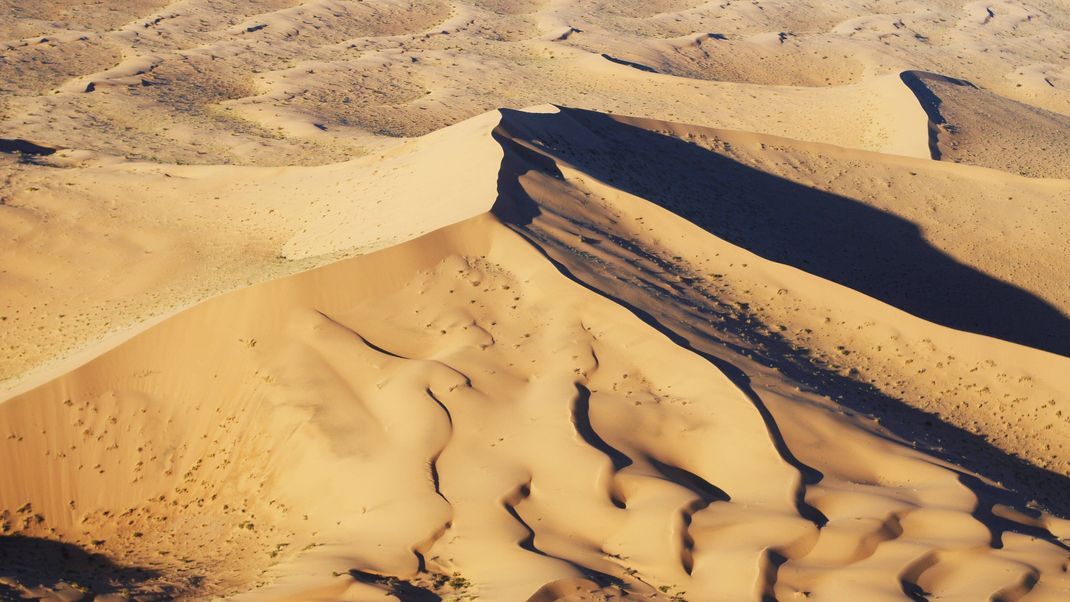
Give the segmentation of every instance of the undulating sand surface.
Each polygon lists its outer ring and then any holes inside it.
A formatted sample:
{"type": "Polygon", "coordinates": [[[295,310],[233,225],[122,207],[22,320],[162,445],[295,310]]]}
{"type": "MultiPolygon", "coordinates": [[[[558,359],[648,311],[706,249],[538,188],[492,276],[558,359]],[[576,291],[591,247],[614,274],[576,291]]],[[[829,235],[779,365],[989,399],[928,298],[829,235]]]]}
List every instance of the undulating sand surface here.
{"type": "Polygon", "coordinates": [[[1070,9],[1059,1],[413,0],[0,0],[0,600],[580,601],[923,600],[1063,601],[1070,597],[1070,9]]]}

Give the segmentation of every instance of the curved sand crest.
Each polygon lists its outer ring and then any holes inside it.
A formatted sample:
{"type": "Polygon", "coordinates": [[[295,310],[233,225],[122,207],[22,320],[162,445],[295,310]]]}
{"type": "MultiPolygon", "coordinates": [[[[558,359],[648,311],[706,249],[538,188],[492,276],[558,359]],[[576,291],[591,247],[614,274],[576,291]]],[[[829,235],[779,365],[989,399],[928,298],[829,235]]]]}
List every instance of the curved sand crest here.
{"type": "MultiPolygon", "coordinates": [[[[865,412],[883,405],[882,418],[904,422],[910,440],[927,433],[936,447],[971,440],[955,459],[999,478],[1015,478],[1023,491],[1048,491],[1049,503],[1062,497],[1047,471],[1063,475],[1070,471],[1070,424],[1064,402],[1070,299],[1061,231],[1070,182],[1021,179],[996,171],[907,158],[882,156],[761,136],[565,109],[561,116],[510,115],[515,142],[543,156],[550,177],[573,170],[567,197],[585,201],[643,197],[706,230],[669,228],[680,220],[638,216],[607,223],[571,224],[567,233],[595,228],[589,239],[604,240],[598,229],[612,231],[617,238],[628,223],[638,228],[636,247],[673,248],[658,259],[669,264],[690,257],[688,285],[661,285],[679,293],[668,306],[707,305],[709,297],[747,321],[748,338],[767,348],[762,353],[784,369],[810,372],[816,363],[848,384],[848,392],[832,393],[829,380],[820,377],[814,389],[858,402],[865,412]],[[1024,477],[981,459],[988,443],[1042,467],[1041,475],[1024,477]],[[759,259],[772,260],[853,289],[849,292],[821,280],[813,285],[759,259]],[[871,306],[873,297],[927,321],[903,323],[902,314],[871,306]],[[933,323],[986,335],[988,339],[943,335],[933,323]],[[708,232],[731,244],[699,253],[708,232]],[[977,441],[961,432],[940,432],[942,421],[989,440],[977,441]],[[1022,227],[1008,238],[1002,229],[1011,221],[1022,227]],[[1017,342],[1049,353],[1007,344],[993,338],[1017,342]],[[923,411],[916,416],[904,411],[903,403],[923,411]],[[1007,306],[1024,310],[1007,314],[1007,306]]],[[[579,245],[584,255],[610,245],[579,245]]],[[[647,286],[650,277],[637,275],[631,282],[647,286]]],[[[614,274],[630,272],[620,265],[607,271],[614,274]]]]}
{"type": "MultiPolygon", "coordinates": [[[[0,336],[11,342],[0,362],[0,376],[8,390],[42,382],[43,376],[71,363],[40,367],[75,352],[81,362],[102,348],[85,349],[86,343],[108,338],[113,345],[131,325],[169,313],[223,291],[321,265],[331,259],[382,248],[486,210],[492,200],[497,147],[486,135],[498,115],[493,111],[400,144],[378,154],[309,169],[171,165],[132,163],[76,149],[49,155],[52,167],[30,164],[4,165],[7,192],[0,210],[0,231],[12,236],[12,251],[0,258],[0,336]]],[[[926,115],[902,81],[894,75],[836,89],[742,88],[642,72],[582,53],[569,59],[588,81],[606,82],[649,99],[660,98],[670,85],[673,97],[681,99],[674,109],[658,109],[654,114],[672,114],[688,105],[703,109],[684,113],[703,123],[747,129],[767,129],[777,115],[775,132],[907,156],[928,157],[926,115]],[[778,113],[752,114],[746,107],[752,104],[780,107],[778,113]],[[835,126],[822,115],[838,114],[835,126]]]]}
{"type": "Polygon", "coordinates": [[[263,168],[224,166],[183,166],[98,160],[86,166],[57,168],[32,165],[12,166],[8,193],[0,206],[0,232],[10,237],[9,247],[0,258],[0,336],[6,343],[0,362],[0,390],[9,395],[45,381],[90,359],[158,319],[206,298],[242,286],[315,267],[344,256],[384,248],[486,211],[496,196],[495,177],[502,150],[488,135],[499,119],[494,113],[482,115],[401,145],[380,155],[314,168],[263,168]]]}
{"type": "Polygon", "coordinates": [[[966,81],[926,72],[906,71],[901,74],[902,80],[915,94],[928,115],[930,152],[934,159],[975,164],[1033,177],[1070,178],[1070,166],[1063,159],[1070,154],[1070,142],[1065,134],[1070,128],[1070,116],[1049,111],[1000,96],[966,81]]]}
{"type": "MultiPolygon", "coordinates": [[[[6,530],[3,566],[25,587],[74,580],[98,593],[121,589],[163,597],[204,597],[249,591],[249,599],[414,599],[467,594],[498,600],[610,597],[656,599],[900,599],[919,596],[1060,599],[1067,595],[1065,522],[1026,507],[1022,499],[947,461],[913,448],[863,415],[813,392],[843,395],[828,370],[774,363],[779,349],[756,315],[716,294],[710,268],[758,281],[785,285],[794,296],[836,298],[836,310],[889,324],[908,340],[923,336],[960,354],[1002,353],[1029,363],[1039,375],[1065,367],[1065,358],[927,324],[886,305],[727,244],[663,210],[571,167],[558,156],[570,139],[551,136],[575,127],[575,114],[537,116],[507,112],[494,135],[503,149],[495,211],[379,252],[230,293],[168,319],[76,370],[0,406],[9,434],[0,443],[0,459],[15,470],[0,475],[0,506],[6,530]],[[106,567],[73,562],[61,576],[40,560],[58,552],[42,539],[65,541],[111,558],[106,567]]],[[[982,447],[988,467],[1017,466],[982,447]]]]}

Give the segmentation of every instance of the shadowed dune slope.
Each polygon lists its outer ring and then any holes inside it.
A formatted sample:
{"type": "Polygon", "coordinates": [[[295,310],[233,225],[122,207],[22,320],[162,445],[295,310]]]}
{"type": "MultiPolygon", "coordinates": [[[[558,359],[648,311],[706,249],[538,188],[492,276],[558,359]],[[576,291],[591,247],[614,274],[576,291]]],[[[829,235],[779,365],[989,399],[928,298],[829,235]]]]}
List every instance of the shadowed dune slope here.
{"type": "Polygon", "coordinates": [[[662,135],[647,128],[659,128],[657,122],[635,120],[630,124],[596,112],[569,109],[554,115],[524,115],[520,127],[526,139],[587,175],[663,207],[719,237],[769,259],[792,266],[852,288],[932,322],[1019,343],[1070,357],[1070,318],[1051,303],[947,255],[924,238],[918,225],[865,203],[761,172],[677,137],[662,135]]]}
{"type": "Polygon", "coordinates": [[[608,601],[703,602],[1070,601],[1070,7],[1065,0],[123,0],[0,0],[0,599],[63,602],[608,601]]]}
{"type": "MultiPolygon", "coordinates": [[[[435,600],[468,595],[491,600],[701,600],[977,598],[1059,600],[1069,595],[1065,470],[1014,457],[997,445],[1004,390],[1021,395],[1020,408],[1046,413],[1049,393],[1065,401],[1067,357],[935,324],[921,311],[901,312],[861,282],[821,271],[822,247],[800,267],[685,210],[689,187],[670,180],[687,164],[717,204],[715,173],[728,172],[770,196],[708,208],[726,219],[786,192],[798,200],[800,227],[824,227],[805,216],[831,203],[873,238],[889,227],[916,238],[915,230],[847,199],[812,196],[697,146],[608,117],[564,109],[545,114],[504,111],[492,135],[501,152],[494,209],[393,247],[216,297],[161,322],[78,368],[0,404],[0,478],[0,553],[36,554],[41,564],[0,566],[0,587],[24,595],[81,589],[150,599],[231,597],[252,600],[435,600]],[[962,414],[992,433],[995,444],[940,418],[946,407],[915,407],[863,379],[861,362],[883,358],[879,375],[916,387],[923,400],[969,376],[972,366],[991,361],[1006,379],[969,385],[994,389],[993,398],[962,414]],[[54,552],[42,539],[99,568],[91,580],[47,560],[54,552]],[[799,344],[819,321],[827,338],[799,344]],[[581,144],[597,161],[582,163],[572,151],[581,144]],[[779,296],[780,316],[758,301],[779,296]],[[918,364],[941,374],[931,385],[918,364]]],[[[988,295],[1007,293],[917,241],[916,258],[988,295]]],[[[1064,463],[1065,423],[1035,438],[1064,463]]],[[[786,226],[773,222],[768,230],[795,245],[786,226]]],[[[761,222],[728,221],[742,233],[761,222]]],[[[858,253],[862,260],[889,262],[887,256],[858,253]]]]}
{"type": "Polygon", "coordinates": [[[1063,159],[1070,154],[1070,141],[1066,134],[1070,127],[1070,117],[1000,96],[966,81],[926,72],[906,71],[901,74],[902,80],[916,96],[929,117],[929,145],[932,158],[984,166],[1032,177],[1070,178],[1070,167],[1063,159]]]}

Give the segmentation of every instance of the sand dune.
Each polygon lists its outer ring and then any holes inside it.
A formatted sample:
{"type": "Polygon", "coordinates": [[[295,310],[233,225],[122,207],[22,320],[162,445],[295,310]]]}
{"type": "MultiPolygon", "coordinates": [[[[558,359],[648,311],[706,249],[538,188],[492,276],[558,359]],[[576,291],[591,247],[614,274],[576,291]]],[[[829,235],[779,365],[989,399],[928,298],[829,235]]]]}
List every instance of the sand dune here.
{"type": "MultiPolygon", "coordinates": [[[[600,241],[617,238],[625,248],[666,247],[672,251],[655,252],[643,268],[680,274],[659,284],[641,271],[629,282],[656,289],[673,301],[661,309],[644,308],[647,313],[718,303],[713,315],[738,321],[758,320],[761,326],[745,326],[746,337],[760,336],[770,360],[781,363],[797,348],[835,372],[842,372],[964,428],[978,431],[1012,453],[1027,454],[1008,418],[1031,414],[1053,422],[1051,437],[1035,448],[1033,460],[1045,465],[1059,457],[1050,467],[1065,472],[1065,421],[1050,399],[1060,399],[1066,351],[1038,352],[992,340],[984,322],[942,324],[945,317],[931,311],[953,294],[994,299],[1006,293],[1018,297],[989,307],[1032,306],[1029,323],[1045,324],[1038,334],[1066,328],[1065,300],[1054,307],[1039,297],[985,273],[1000,270],[987,254],[956,249],[959,260],[950,259],[940,247],[920,238],[914,251],[907,242],[907,232],[932,229],[932,217],[909,223],[881,206],[825,193],[810,200],[799,186],[729,161],[724,157],[646,129],[674,130],[691,140],[703,135],[733,139],[731,134],[567,110],[562,115],[520,116],[516,141],[553,160],[556,167],[542,170],[552,175],[572,168],[582,193],[554,196],[551,213],[567,213],[568,233],[600,241]],[[563,199],[633,198],[639,190],[673,213],[586,221],[573,218],[563,199]],[[796,280],[804,271],[870,294],[859,303],[881,300],[929,321],[923,326],[908,326],[882,308],[860,311],[847,292],[796,280]],[[978,404],[977,391],[1008,386],[977,381],[979,365],[1004,364],[1019,381],[1001,393],[1015,400],[1008,404],[987,396],[978,404]],[[679,215],[731,245],[700,255],[696,239],[708,240],[695,228],[680,227],[679,215]],[[990,345],[970,336],[952,343],[931,322],[989,335],[990,345]],[[641,161],[653,156],[673,158],[645,175],[641,161]],[[674,165],[695,173],[723,175],[723,180],[673,173],[674,165]],[[920,369],[912,366],[919,352],[929,358],[920,369]],[[926,367],[938,365],[940,376],[926,376],[926,367]],[[637,232],[626,237],[621,224],[632,224],[637,232]],[[901,303],[914,285],[913,305],[901,303]],[[879,251],[895,245],[895,256],[879,251]],[[691,264],[673,268],[679,257],[691,264]],[[797,268],[789,271],[764,259],[797,268]],[[732,216],[753,212],[751,220],[732,216]],[[981,356],[966,358],[986,346],[981,356]],[[881,235],[898,239],[881,242],[881,235]],[[790,206],[776,199],[792,199],[790,206]]],[[[610,261],[609,243],[586,246],[528,227],[581,255],[610,261]]],[[[635,270],[627,265],[593,263],[584,268],[621,276],[635,270]]],[[[1037,256],[1055,259],[1062,251],[1057,236],[1051,236],[1048,248],[1037,246],[1037,256]]],[[[986,305],[959,300],[959,321],[972,309],[979,321],[986,305]]],[[[946,178],[947,165],[906,161],[914,169],[933,169],[946,178]]],[[[695,315],[684,313],[675,318],[695,330],[695,315]]],[[[1065,283],[1065,274],[1054,273],[1052,282],[1065,283]]],[[[993,317],[988,326],[1015,319],[993,317]]],[[[1046,237],[1039,233],[1029,237],[1041,245],[1046,237]]],[[[847,398],[871,395],[856,389],[847,398]]],[[[960,227],[958,241],[972,237],[960,227]]],[[[921,171],[906,177],[929,180],[921,171]]],[[[959,211],[974,212],[959,199],[959,211]]],[[[1029,345],[1043,348],[1039,338],[1029,345]]]]}
{"type": "Polygon", "coordinates": [[[81,600],[763,600],[1066,600],[1070,596],[1070,264],[1067,260],[1070,12],[1053,0],[974,2],[705,2],[686,0],[148,0],[118,3],[0,1],[0,599],[81,600]]]}
{"type": "MultiPolygon", "coordinates": [[[[884,337],[925,367],[953,354],[938,383],[906,370],[881,374],[933,394],[981,363],[1028,379],[1034,400],[1064,393],[1067,358],[930,323],[876,299],[752,252],[669,212],[670,198],[643,200],[624,185],[668,185],[619,160],[627,152],[664,169],[691,163],[690,152],[727,159],[698,146],[646,154],[681,141],[650,131],[679,127],[567,110],[545,113],[503,112],[492,132],[466,131],[467,136],[492,139],[500,150],[492,211],[380,251],[220,296],[167,319],[72,372],[3,403],[3,502],[10,589],[76,583],[96,593],[303,599],[418,599],[470,595],[493,600],[605,596],[624,599],[889,598],[924,595],[1066,597],[1066,522],[1025,502],[1023,491],[1062,514],[1066,477],[1012,457],[1032,450],[999,448],[997,432],[1009,410],[996,398],[948,418],[982,424],[992,443],[947,424],[923,434],[912,429],[950,407],[898,408],[846,372],[868,361],[863,338],[844,359],[823,362],[824,339],[802,351],[792,342],[819,313],[792,311],[815,303],[843,321],[822,328],[828,340],[844,342],[857,325],[880,324],[853,337],[884,337]],[[103,568],[90,557],[59,576],[40,561],[58,552],[55,539],[110,559],[103,568]],[[781,295],[779,324],[754,299],[781,295]]],[[[1065,422],[1045,440],[1065,466],[1065,422]]],[[[687,203],[686,192],[669,187],[673,199],[687,203]]]]}
{"type": "Polygon", "coordinates": [[[520,107],[550,103],[879,150],[899,135],[901,102],[868,86],[883,77],[917,69],[967,80],[1001,97],[1063,115],[1070,111],[1065,60],[1068,19],[1059,5],[1048,0],[991,3],[797,2],[744,3],[581,1],[448,2],[440,0],[259,0],[248,2],[188,0],[181,2],[140,1],[105,9],[91,2],[7,3],[11,17],[0,24],[4,89],[0,120],[6,137],[47,140],[57,145],[168,163],[269,165],[324,164],[375,152],[400,138],[420,135],[503,106],[520,107]]]}
{"type": "Polygon", "coordinates": [[[33,165],[13,166],[0,229],[13,243],[0,260],[4,293],[0,300],[0,335],[7,345],[0,363],[0,377],[7,377],[7,390],[44,373],[29,370],[79,351],[98,354],[105,336],[105,348],[135,325],[228,290],[331,261],[344,252],[361,253],[388,246],[485,211],[493,201],[500,148],[486,134],[496,123],[497,115],[486,115],[401,146],[388,154],[313,169],[201,167],[95,161],[84,167],[43,168],[33,165]]]}
{"type": "Polygon", "coordinates": [[[902,74],[903,81],[914,91],[929,116],[930,147],[933,158],[981,165],[1034,177],[1067,178],[1070,173],[1062,159],[1070,152],[1066,138],[1062,134],[1070,124],[1070,117],[1004,98],[964,81],[933,74],[908,71],[902,74]]]}

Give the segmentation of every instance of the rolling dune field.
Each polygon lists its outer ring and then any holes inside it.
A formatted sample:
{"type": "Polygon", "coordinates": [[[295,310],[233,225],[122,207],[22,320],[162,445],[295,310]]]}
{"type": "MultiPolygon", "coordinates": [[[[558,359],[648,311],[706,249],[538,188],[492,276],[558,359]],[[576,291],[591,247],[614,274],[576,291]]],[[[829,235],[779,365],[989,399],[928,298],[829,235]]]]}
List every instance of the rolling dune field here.
{"type": "Polygon", "coordinates": [[[1070,11],[1061,2],[580,0],[0,0],[0,600],[586,601],[899,600],[1061,601],[1070,597],[1070,11]]]}

